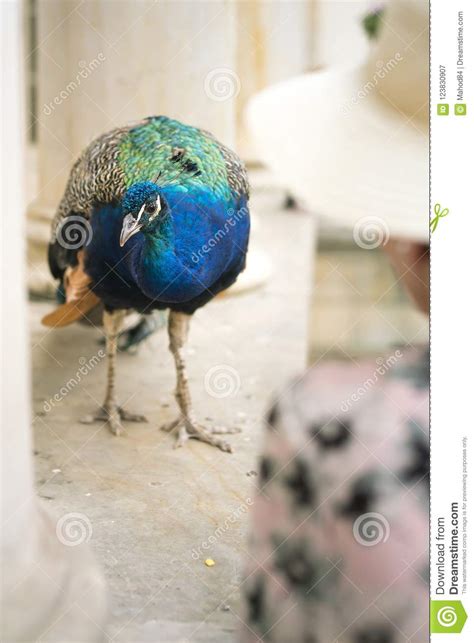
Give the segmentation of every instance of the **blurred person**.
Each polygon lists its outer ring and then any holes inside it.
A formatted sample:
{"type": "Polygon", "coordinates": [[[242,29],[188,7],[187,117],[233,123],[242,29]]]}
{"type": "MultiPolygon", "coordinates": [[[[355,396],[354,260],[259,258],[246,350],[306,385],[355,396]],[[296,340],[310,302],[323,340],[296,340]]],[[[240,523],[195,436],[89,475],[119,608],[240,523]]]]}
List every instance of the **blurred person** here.
{"type": "MultiPolygon", "coordinates": [[[[429,367],[427,350],[401,347],[382,359],[368,360],[359,365],[329,362],[312,368],[279,395],[268,416],[259,471],[259,491],[253,507],[250,531],[250,563],[244,575],[244,621],[243,641],[310,642],[396,643],[409,640],[415,643],[428,640],[429,434],[429,367]]],[[[416,243],[390,241],[388,252],[398,275],[421,310],[427,311],[429,302],[427,275],[429,250],[416,243]]]]}
{"type": "MultiPolygon", "coordinates": [[[[429,365],[427,349],[408,347],[395,348],[386,357],[357,364],[330,362],[315,365],[279,393],[268,414],[259,472],[259,491],[253,507],[250,527],[249,560],[243,580],[244,614],[240,640],[311,643],[420,643],[429,640],[429,365]]],[[[374,39],[367,61],[298,77],[265,90],[251,100],[246,114],[259,155],[292,193],[316,211],[351,229],[356,243],[363,249],[383,247],[393,265],[395,276],[421,311],[429,312],[428,184],[428,2],[420,0],[393,0],[383,9],[378,9],[364,25],[374,39]]]]}

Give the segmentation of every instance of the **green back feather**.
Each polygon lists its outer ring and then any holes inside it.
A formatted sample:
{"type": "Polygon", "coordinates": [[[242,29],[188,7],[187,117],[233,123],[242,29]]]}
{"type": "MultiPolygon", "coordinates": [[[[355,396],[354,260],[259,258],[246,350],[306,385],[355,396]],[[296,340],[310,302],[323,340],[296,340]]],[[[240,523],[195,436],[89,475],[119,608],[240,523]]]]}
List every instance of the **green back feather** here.
{"type": "Polygon", "coordinates": [[[158,184],[164,186],[175,182],[186,188],[205,186],[209,187],[215,192],[216,196],[227,200],[232,197],[224,158],[216,141],[201,130],[164,117],[151,118],[147,123],[129,131],[119,143],[119,164],[124,173],[127,188],[135,183],[146,179],[153,180],[159,174],[158,184]]]}

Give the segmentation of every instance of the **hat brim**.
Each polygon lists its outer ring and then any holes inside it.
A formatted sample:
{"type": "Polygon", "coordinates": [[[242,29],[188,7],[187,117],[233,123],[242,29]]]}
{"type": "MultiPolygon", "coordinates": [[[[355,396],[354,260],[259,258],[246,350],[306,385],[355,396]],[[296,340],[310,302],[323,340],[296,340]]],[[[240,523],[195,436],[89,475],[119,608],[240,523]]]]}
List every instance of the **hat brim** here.
{"type": "Polygon", "coordinates": [[[363,217],[379,219],[393,238],[407,238],[423,242],[429,238],[429,147],[428,124],[419,115],[407,116],[402,113],[374,88],[367,90],[367,75],[362,66],[307,74],[268,88],[253,97],[248,106],[246,116],[258,155],[284,185],[319,214],[330,217],[333,222],[353,229],[363,217]]]}

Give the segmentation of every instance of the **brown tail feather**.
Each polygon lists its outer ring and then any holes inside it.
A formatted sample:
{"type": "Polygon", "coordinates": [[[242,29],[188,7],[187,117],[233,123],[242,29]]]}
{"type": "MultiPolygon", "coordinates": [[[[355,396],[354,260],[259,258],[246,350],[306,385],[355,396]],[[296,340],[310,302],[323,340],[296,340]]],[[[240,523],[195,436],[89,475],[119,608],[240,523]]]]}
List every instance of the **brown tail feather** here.
{"type": "Polygon", "coordinates": [[[80,299],[68,302],[60,306],[52,312],[44,316],[42,320],[42,324],[49,327],[61,327],[66,326],[82,318],[101,301],[92,291],[88,290],[80,299]]]}
{"type": "Polygon", "coordinates": [[[66,303],[60,306],[55,310],[47,315],[42,319],[42,323],[46,326],[53,327],[60,327],[68,325],[84,317],[84,316],[101,301],[89,288],[90,279],[84,268],[84,251],[80,250],[77,254],[78,264],[73,267],[71,266],[66,269],[63,279],[66,297],[66,303]]]}

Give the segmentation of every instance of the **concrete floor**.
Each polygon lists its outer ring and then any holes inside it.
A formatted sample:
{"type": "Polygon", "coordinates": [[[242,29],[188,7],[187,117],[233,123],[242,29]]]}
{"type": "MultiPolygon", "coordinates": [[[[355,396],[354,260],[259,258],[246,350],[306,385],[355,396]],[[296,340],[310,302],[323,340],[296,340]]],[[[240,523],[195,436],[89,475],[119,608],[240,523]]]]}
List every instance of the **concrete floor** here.
{"type": "Polygon", "coordinates": [[[312,218],[304,213],[280,210],[281,196],[261,186],[254,197],[253,210],[261,215],[255,236],[272,260],[274,272],[267,285],[258,290],[212,302],[196,314],[191,330],[188,354],[190,381],[198,416],[241,428],[243,433],[229,437],[236,451],[231,456],[193,440],[180,450],[173,450],[173,437],[158,430],[159,425],[175,417],[174,368],[163,329],[146,342],[137,355],[119,355],[118,387],[120,399],[129,410],[146,413],[149,424],[126,424],[126,435],[116,438],[104,426],[79,424],[79,418],[94,409],[102,400],[105,378],[104,358],[63,396],[60,391],[99,350],[100,331],[77,325],[53,332],[40,326],[40,318],[52,305],[48,303],[31,304],[35,456],[39,494],[58,518],[73,511],[84,515],[92,527],[90,544],[104,570],[110,589],[110,620],[107,632],[108,640],[128,642],[200,641],[225,643],[234,640],[239,626],[239,585],[246,558],[247,501],[255,491],[256,457],[262,437],[262,420],[271,392],[304,368],[307,350],[307,323],[312,277],[314,235],[312,218]],[[235,395],[219,398],[206,393],[205,375],[216,368],[230,378],[235,395]],[[63,399],[49,407],[44,405],[57,394],[63,399]],[[206,567],[205,558],[213,558],[216,566],[206,567]]]}

